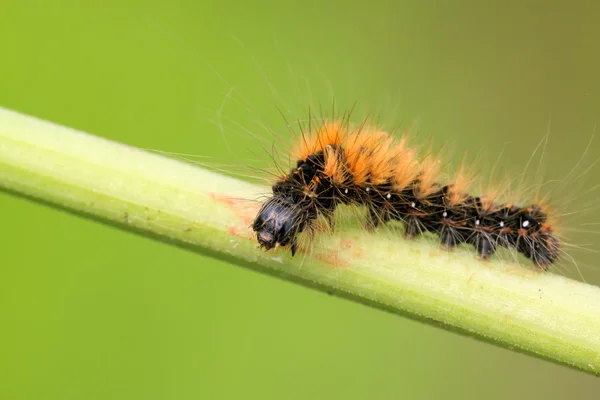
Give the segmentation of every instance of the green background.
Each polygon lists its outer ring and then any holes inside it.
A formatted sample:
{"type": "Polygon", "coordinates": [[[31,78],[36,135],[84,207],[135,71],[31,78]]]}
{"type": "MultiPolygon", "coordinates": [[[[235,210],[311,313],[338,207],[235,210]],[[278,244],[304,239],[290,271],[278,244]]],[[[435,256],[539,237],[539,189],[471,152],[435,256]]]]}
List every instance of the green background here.
{"type": "MultiPolygon", "coordinates": [[[[393,123],[419,122],[419,134],[453,146],[456,154],[478,154],[488,168],[504,149],[499,165],[520,174],[543,135],[550,133],[542,165],[545,179],[561,179],[582,159],[581,173],[600,156],[600,145],[593,141],[588,156],[582,157],[600,116],[599,6],[571,1],[371,2],[275,1],[270,2],[188,1],[0,1],[0,105],[140,147],[208,156],[227,165],[256,165],[269,159],[256,137],[269,138],[269,126],[283,136],[287,135],[280,111],[291,120],[306,118],[308,106],[331,105],[334,94],[341,110],[358,101],[357,116],[374,113],[393,123]]],[[[600,382],[597,378],[245,270],[19,199],[1,193],[0,310],[0,399],[90,399],[305,398],[348,399],[396,398],[577,399],[597,398],[600,382]]],[[[577,213],[568,224],[571,243],[600,248],[597,190],[587,192],[600,182],[598,165],[578,179],[569,178],[555,194],[577,213]]],[[[591,251],[574,252],[581,274],[570,264],[557,271],[598,285],[600,276],[591,251]]]]}

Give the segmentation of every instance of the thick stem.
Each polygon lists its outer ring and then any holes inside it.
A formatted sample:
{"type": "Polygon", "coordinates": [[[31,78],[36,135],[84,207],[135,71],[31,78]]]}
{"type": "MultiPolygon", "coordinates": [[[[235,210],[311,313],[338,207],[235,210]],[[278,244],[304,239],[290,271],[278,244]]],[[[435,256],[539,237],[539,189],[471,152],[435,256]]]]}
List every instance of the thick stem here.
{"type": "Polygon", "coordinates": [[[600,373],[600,288],[577,282],[549,273],[541,273],[530,267],[498,261],[486,262],[476,261],[472,252],[458,251],[446,253],[427,240],[407,241],[388,231],[379,234],[367,233],[357,227],[344,227],[335,234],[321,233],[310,251],[291,257],[287,248],[265,252],[258,249],[248,228],[257,210],[258,203],[251,201],[267,191],[263,188],[174,160],[0,108],[0,189],[50,204],[130,230],[274,275],[295,281],[366,304],[425,321],[596,374],[600,373]]]}

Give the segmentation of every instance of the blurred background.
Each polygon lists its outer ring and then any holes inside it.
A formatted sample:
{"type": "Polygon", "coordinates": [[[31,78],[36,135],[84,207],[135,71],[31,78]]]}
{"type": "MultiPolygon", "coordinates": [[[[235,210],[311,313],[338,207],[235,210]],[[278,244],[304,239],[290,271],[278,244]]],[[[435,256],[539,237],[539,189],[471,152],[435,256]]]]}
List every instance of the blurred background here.
{"type": "MultiPolygon", "coordinates": [[[[600,116],[599,6],[592,2],[504,1],[371,1],[356,5],[343,1],[130,1],[2,1],[0,16],[0,105],[143,148],[203,155],[227,163],[257,163],[266,156],[257,137],[272,141],[271,130],[286,135],[282,114],[291,121],[306,118],[309,106],[338,104],[342,110],[358,101],[356,116],[371,112],[401,127],[417,120],[420,134],[454,146],[457,160],[463,152],[480,155],[488,166],[504,151],[500,164],[509,171],[524,171],[538,143],[550,132],[542,164],[545,180],[561,180],[581,160],[576,173],[558,193],[569,199],[574,221],[568,234],[573,244],[600,249],[597,190],[590,190],[600,183],[600,165],[584,171],[600,156],[598,139],[585,152],[600,116]]],[[[479,399],[596,399],[600,386],[597,378],[330,296],[0,193],[2,220],[0,265],[0,399],[232,399],[236,398],[337,399],[479,399]]],[[[571,263],[558,271],[598,285],[600,276],[591,251],[574,252],[580,272],[571,263]]]]}

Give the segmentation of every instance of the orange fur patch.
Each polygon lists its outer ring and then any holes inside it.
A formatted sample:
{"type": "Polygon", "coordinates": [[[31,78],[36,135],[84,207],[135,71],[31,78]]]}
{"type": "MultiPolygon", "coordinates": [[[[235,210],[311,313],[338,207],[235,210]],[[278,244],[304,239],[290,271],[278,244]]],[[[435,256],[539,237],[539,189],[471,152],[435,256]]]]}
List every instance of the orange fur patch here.
{"type": "Polygon", "coordinates": [[[328,145],[340,144],[344,141],[345,133],[345,128],[342,123],[336,122],[322,124],[315,132],[311,132],[307,134],[303,134],[299,146],[295,151],[296,159],[301,160],[305,160],[312,154],[323,151],[328,145]]]}

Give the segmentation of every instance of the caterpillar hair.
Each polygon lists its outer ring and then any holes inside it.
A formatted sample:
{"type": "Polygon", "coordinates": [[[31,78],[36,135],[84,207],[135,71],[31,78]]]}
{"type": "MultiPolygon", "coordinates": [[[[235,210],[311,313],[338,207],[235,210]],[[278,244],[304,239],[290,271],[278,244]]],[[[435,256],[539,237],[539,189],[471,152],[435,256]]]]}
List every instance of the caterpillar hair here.
{"type": "Polygon", "coordinates": [[[302,134],[292,154],[297,166],[278,178],[272,187],[272,194],[263,204],[252,225],[260,247],[268,250],[278,246],[289,246],[292,256],[298,251],[298,235],[306,231],[311,239],[315,234],[315,223],[322,215],[333,228],[335,207],[344,204],[365,207],[368,213],[363,226],[370,231],[392,220],[403,222],[405,229],[405,237],[411,239],[428,232],[438,235],[442,247],[449,250],[460,244],[472,244],[480,258],[487,259],[500,248],[512,249],[530,259],[540,270],[545,270],[558,259],[561,251],[559,241],[553,232],[551,213],[543,201],[522,205],[499,202],[494,194],[474,195],[467,193],[471,180],[463,167],[446,185],[440,182],[441,171],[439,158],[431,153],[420,158],[417,150],[409,145],[407,136],[397,139],[365,121],[353,126],[346,117],[340,120],[325,121],[317,127],[302,134]]]}

